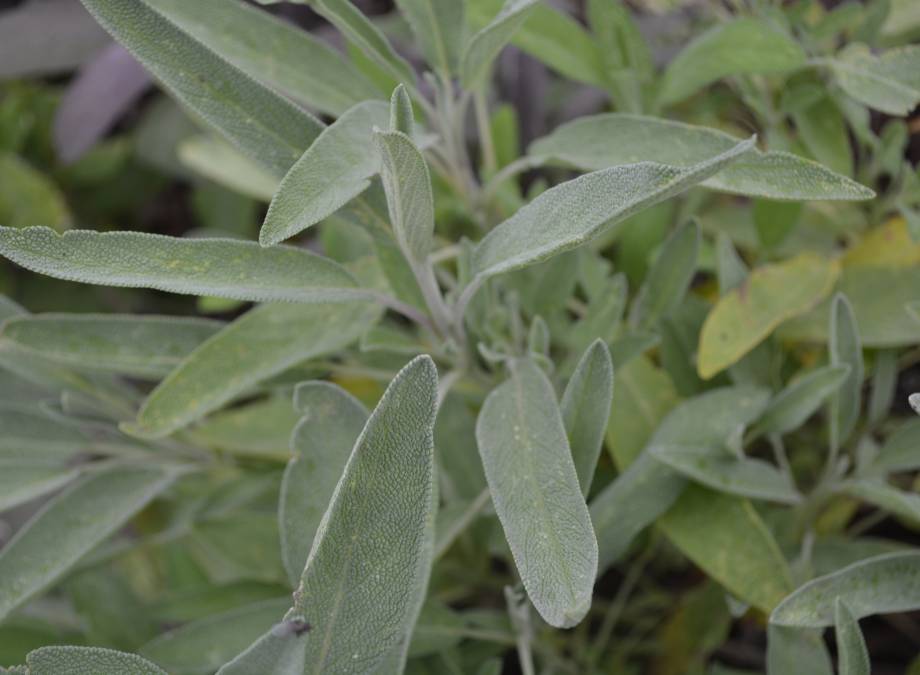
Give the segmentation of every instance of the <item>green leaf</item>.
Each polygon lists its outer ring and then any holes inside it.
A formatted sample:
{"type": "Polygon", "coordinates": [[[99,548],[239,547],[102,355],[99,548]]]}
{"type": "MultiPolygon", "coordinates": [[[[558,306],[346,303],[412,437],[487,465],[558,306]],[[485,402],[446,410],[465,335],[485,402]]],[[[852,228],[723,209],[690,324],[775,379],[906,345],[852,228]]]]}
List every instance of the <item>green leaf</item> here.
{"type": "Polygon", "coordinates": [[[69,425],[57,420],[52,419],[34,404],[9,402],[0,404],[0,427],[4,431],[0,437],[0,455],[5,459],[13,458],[56,461],[65,459],[81,450],[87,449],[90,444],[86,435],[75,425],[69,425]]]}
{"type": "Polygon", "coordinates": [[[401,84],[396,87],[392,93],[390,101],[390,121],[389,130],[401,132],[412,138],[415,123],[414,118],[414,113],[410,97],[404,85],[401,84]]]}
{"type": "Polygon", "coordinates": [[[302,574],[319,524],[328,506],[337,482],[368,416],[366,408],[350,394],[333,384],[321,381],[301,383],[295,391],[295,407],[303,416],[291,435],[291,446],[294,456],[285,470],[279,501],[279,520],[283,561],[290,580],[295,586],[302,574]]]}
{"type": "MultiPolygon", "coordinates": [[[[719,130],[651,117],[617,113],[606,113],[580,118],[557,127],[552,133],[533,142],[528,149],[528,155],[538,160],[559,162],[586,170],[594,170],[641,161],[653,161],[681,167],[689,167],[729,150],[738,143],[738,139],[719,130]]],[[[701,183],[704,187],[724,192],[782,200],[860,200],[874,197],[873,191],[815,162],[784,152],[764,152],[755,149],[715,174],[707,177],[701,183]]]]}
{"type": "Polygon", "coordinates": [[[164,436],[191,423],[223,405],[259,382],[305,360],[341,349],[357,339],[379,317],[379,308],[362,302],[335,304],[293,305],[270,304],[257,307],[233,322],[190,354],[147,398],[139,413],[132,432],[151,437],[164,436]]]}
{"type": "MultiPolygon", "coordinates": [[[[568,78],[583,83],[604,87],[605,77],[599,48],[578,21],[546,3],[537,3],[529,13],[526,24],[518,26],[511,39],[513,44],[568,78]]],[[[487,26],[504,8],[503,0],[467,0],[468,13],[476,29],[487,26]]]]}
{"type": "Polygon", "coordinates": [[[396,238],[407,258],[417,264],[426,262],[431,249],[434,226],[434,205],[430,175],[424,158],[410,137],[399,131],[384,132],[379,130],[374,133],[375,143],[381,158],[381,177],[386,195],[390,218],[396,238]]]}
{"type": "MultiPolygon", "coordinates": [[[[817,101],[806,107],[793,111],[791,115],[800,139],[807,149],[809,154],[824,166],[845,176],[853,173],[853,158],[846,121],[834,101],[828,96],[823,96],[817,101]]],[[[820,86],[810,83],[809,88],[820,86]]]]}
{"type": "Polygon", "coordinates": [[[603,0],[588,0],[586,7],[587,21],[598,42],[607,78],[607,87],[618,109],[637,113],[642,112],[654,75],[654,65],[651,53],[626,3],[603,0]]]}
{"type": "Polygon", "coordinates": [[[130,51],[174,97],[219,131],[249,157],[260,162],[277,175],[282,176],[323,129],[322,123],[282,97],[249,77],[219,57],[141,0],[81,0],[100,24],[130,51]]]}
{"type": "Polygon", "coordinates": [[[912,45],[886,51],[877,56],[872,54],[865,45],[851,44],[828,62],[841,88],[852,97],[868,106],[890,115],[905,116],[920,102],[920,46],[912,45]]]}
{"type": "Polygon", "coordinates": [[[776,625],[820,628],[834,625],[835,603],[838,597],[845,601],[853,616],[857,619],[876,614],[912,611],[920,608],[920,552],[909,551],[883,555],[858,562],[834,573],[812,580],[799,588],[782,602],[773,612],[770,618],[771,623],[776,625]]]}
{"type": "Polygon", "coordinates": [[[744,17],[721,23],[692,40],[668,66],[664,74],[658,99],[665,105],[672,104],[683,99],[709,84],[727,76],[745,74],[764,74],[781,73],[793,70],[805,64],[807,54],[784,30],[770,21],[744,17]]]}
{"type": "Polygon", "coordinates": [[[684,298],[696,270],[700,241],[700,231],[699,226],[695,220],[680,227],[666,240],[648,273],[632,307],[630,318],[632,326],[640,331],[654,328],[660,319],[664,318],[676,309],[684,298]]]}
{"type": "Polygon", "coordinates": [[[260,243],[264,246],[280,243],[325,218],[369,188],[371,177],[379,170],[379,160],[367,149],[373,137],[372,129],[376,126],[386,126],[389,113],[386,103],[379,101],[366,101],[351,108],[324,130],[290,169],[272,200],[259,236],[260,243]]]}
{"type": "Polygon", "coordinates": [[[801,673],[811,675],[834,675],[831,659],[821,635],[818,631],[805,630],[770,624],[768,628],[767,675],[787,675],[793,673],[801,673]]]}
{"type": "Polygon", "coordinates": [[[877,456],[871,466],[887,471],[910,471],[920,468],[920,420],[912,419],[898,427],[885,441],[880,448],[877,456]]]}
{"type": "Polygon", "coordinates": [[[486,25],[472,36],[464,48],[460,69],[462,85],[467,89],[472,89],[481,84],[488,74],[491,66],[497,56],[520,28],[538,5],[539,0],[505,0],[498,14],[486,25]]]}
{"type": "Polygon", "coordinates": [[[384,69],[399,82],[410,84],[415,82],[415,76],[411,67],[395,50],[382,32],[349,0],[306,0],[311,8],[330,22],[344,35],[347,40],[355,45],[367,56],[384,69]]]}
{"type": "Polygon", "coordinates": [[[464,36],[463,32],[465,8],[465,0],[396,0],[396,5],[408,22],[428,63],[433,66],[442,74],[448,76],[456,72],[462,43],[464,36]]]}
{"type": "Polygon", "coordinates": [[[588,494],[602,448],[614,390],[614,370],[609,350],[603,340],[596,340],[581,357],[564,391],[560,406],[563,421],[580,485],[584,495],[588,494]]]}
{"type": "Polygon", "coordinates": [[[43,223],[59,231],[68,230],[72,223],[72,219],[63,195],[55,185],[43,174],[15,155],[0,151],[0,223],[6,226],[17,228],[23,228],[35,223],[43,223]]]}
{"type": "Polygon", "coordinates": [[[59,235],[46,227],[31,227],[22,230],[0,227],[0,254],[29,270],[62,279],[100,285],[155,289],[182,294],[205,295],[255,301],[327,302],[350,299],[361,295],[354,277],[344,268],[333,261],[302,249],[279,247],[266,250],[252,242],[229,239],[186,239],[136,232],[102,232],[75,230],[59,235]]]}
{"type": "Polygon", "coordinates": [[[533,361],[524,359],[511,362],[511,378],[491,392],[485,401],[477,421],[476,438],[495,508],[509,544],[519,573],[529,597],[540,614],[550,625],[566,628],[576,625],[589,611],[597,564],[597,544],[566,436],[562,418],[551,383],[533,361]]]}
{"type": "Polygon", "coordinates": [[[850,367],[846,364],[820,367],[797,379],[788,385],[777,395],[773,398],[753,430],[754,434],[785,434],[798,428],[813,414],[818,410],[825,400],[842,386],[850,372],[850,367]]]}
{"type": "Polygon", "coordinates": [[[136,655],[123,652],[95,647],[67,646],[48,646],[30,652],[27,657],[28,675],[60,675],[64,673],[117,673],[121,675],[167,675],[165,671],[149,661],[136,655]]]}
{"type": "Polygon", "coordinates": [[[246,648],[279,621],[290,606],[289,597],[258,602],[191,622],[162,634],[140,648],[140,653],[177,675],[208,675],[246,648]]]}
{"type": "Polygon", "coordinates": [[[291,407],[290,395],[277,395],[242,406],[237,406],[208,416],[188,432],[190,438],[200,445],[238,456],[266,460],[287,461],[291,455],[289,447],[291,434],[301,416],[291,407]]]}
{"type": "Polygon", "coordinates": [[[210,134],[199,134],[185,139],[179,143],[176,151],[181,164],[196,173],[238,193],[265,202],[271,201],[280,184],[280,177],[242,153],[235,147],[221,138],[210,134]]]}
{"type": "Polygon", "coordinates": [[[729,494],[789,504],[800,502],[801,497],[790,477],[765,461],[754,458],[739,458],[729,455],[724,448],[703,447],[673,444],[669,445],[652,445],[650,451],[655,458],[689,478],[712,489],[729,494]]]}
{"type": "Polygon", "coordinates": [[[698,370],[701,378],[708,379],[739,360],[761,342],[783,321],[806,312],[823,299],[831,290],[839,274],[839,263],[807,253],[784,261],[755,269],[743,284],[720,298],[707,317],[701,332],[698,360],[698,370]]]}
{"type": "Polygon", "coordinates": [[[870,675],[871,667],[868,651],[857,620],[843,599],[838,597],[835,602],[835,629],[840,675],[870,675]]]}
{"type": "Polygon", "coordinates": [[[920,494],[901,491],[878,479],[867,478],[846,481],[840,487],[841,492],[874,505],[914,524],[920,524],[920,494]]]}
{"type": "Polygon", "coordinates": [[[843,364],[850,367],[845,380],[832,396],[829,409],[830,445],[836,449],[848,440],[854,429],[860,415],[864,368],[862,350],[858,328],[852,307],[844,295],[838,294],[832,299],[828,347],[830,364],[843,364]]]}
{"type": "Polygon", "coordinates": [[[791,576],[785,559],[767,525],[748,501],[695,486],[690,486],[657,523],[673,543],[708,575],[737,597],[764,611],[771,611],[791,589],[791,576]]]}
{"type": "Polygon", "coordinates": [[[74,469],[69,469],[34,460],[10,460],[0,459],[0,511],[4,511],[61,488],[75,478],[79,472],[74,469]]]}
{"type": "Polygon", "coordinates": [[[180,0],[147,0],[149,5],[203,44],[254,78],[280,89],[299,101],[323,113],[337,116],[356,103],[379,96],[380,92],[362,73],[336,50],[310,33],[237,0],[197,0],[191,3],[180,0]]]}
{"type": "Polygon", "coordinates": [[[60,578],[87,553],[121,527],[150,501],[169,486],[176,474],[157,469],[125,467],[96,472],[79,481],[47,503],[0,551],[0,619],[5,618],[11,611],[41,592],[60,578]]]}
{"type": "Polygon", "coordinates": [[[198,346],[222,328],[222,322],[188,317],[139,316],[102,314],[50,314],[16,317],[3,324],[0,337],[16,345],[18,349],[76,369],[100,370],[143,377],[165,375],[198,346]]]}
{"type": "Polygon", "coordinates": [[[617,166],[586,174],[545,191],[507,220],[497,226],[479,242],[473,253],[474,286],[489,277],[532,264],[581,245],[637,211],[675,195],[713,175],[732,162],[750,152],[753,147],[753,140],[740,142],[727,151],[700,163],[684,168],[650,162],[617,166]]]}

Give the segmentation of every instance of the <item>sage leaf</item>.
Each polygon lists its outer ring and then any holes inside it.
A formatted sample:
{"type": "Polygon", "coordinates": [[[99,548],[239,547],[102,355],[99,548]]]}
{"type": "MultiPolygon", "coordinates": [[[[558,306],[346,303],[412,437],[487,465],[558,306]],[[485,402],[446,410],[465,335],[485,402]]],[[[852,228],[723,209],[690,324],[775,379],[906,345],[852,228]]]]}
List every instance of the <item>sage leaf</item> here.
{"type": "Polygon", "coordinates": [[[722,448],[675,445],[653,445],[650,450],[653,456],[673,469],[703,485],[718,491],[741,496],[789,504],[797,503],[802,499],[790,477],[765,461],[754,458],[737,458],[730,455],[722,448]]]}
{"type": "Polygon", "coordinates": [[[10,153],[0,151],[0,222],[11,227],[22,228],[38,222],[45,223],[60,232],[68,230],[72,225],[72,217],[69,211],[65,197],[49,178],[24,160],[10,153]]]}
{"type": "Polygon", "coordinates": [[[113,533],[171,484],[176,474],[158,469],[124,467],[94,473],[79,481],[48,502],[0,551],[0,619],[57,581],[87,553],[113,533]]]}
{"type": "Polygon", "coordinates": [[[184,139],[178,144],[177,151],[178,158],[182,166],[240,194],[265,202],[270,202],[280,185],[280,177],[243,153],[230,143],[215,135],[209,134],[200,134],[184,139]]]}
{"type": "Polygon", "coordinates": [[[843,599],[838,597],[835,602],[835,633],[838,652],[839,670],[840,675],[870,675],[871,669],[869,654],[857,620],[843,599]]]}
{"type": "Polygon", "coordinates": [[[290,605],[289,597],[258,602],[208,616],[163,633],[140,648],[139,653],[175,674],[202,675],[212,673],[247,647],[278,622],[290,605]]]}
{"type": "Polygon", "coordinates": [[[0,459],[0,511],[4,511],[56,490],[69,483],[78,475],[78,471],[35,460],[12,460],[0,459]]]}
{"type": "Polygon", "coordinates": [[[739,360],[772,332],[783,321],[808,311],[829,294],[838,277],[840,268],[838,262],[811,254],[801,254],[788,260],[754,269],[744,284],[720,298],[707,317],[701,330],[698,360],[698,371],[701,378],[708,379],[739,360]]]}
{"type": "Polygon", "coordinates": [[[476,438],[495,508],[528,596],[540,614],[550,625],[566,628],[576,625],[586,614],[590,606],[593,585],[597,570],[597,543],[579,483],[555,394],[543,371],[530,359],[512,361],[510,379],[489,393],[476,424],[476,438]]]}
{"type": "MultiPolygon", "coordinates": [[[[540,161],[558,162],[585,170],[594,170],[646,160],[682,167],[689,167],[730,149],[738,143],[738,139],[719,130],[651,117],[618,113],[606,113],[582,117],[558,127],[550,134],[533,142],[528,149],[528,155],[540,161]]],[[[849,178],[810,160],[784,152],[753,150],[700,183],[704,187],[723,192],[781,200],[859,200],[873,198],[874,192],[849,178]]]]}
{"type": "Polygon", "coordinates": [[[187,239],[135,232],[102,232],[76,230],[60,235],[45,227],[19,229],[0,227],[0,254],[27,269],[57,278],[91,284],[154,289],[182,294],[205,295],[255,301],[327,302],[359,297],[361,293],[354,278],[345,268],[331,260],[302,249],[279,247],[266,251],[255,243],[230,239],[187,239]]]}
{"type": "Polygon", "coordinates": [[[212,52],[142,0],[82,0],[84,5],[103,27],[128,49],[176,99],[214,127],[248,156],[258,161],[279,176],[283,175],[323,129],[322,123],[290,102],[254,80],[212,52]]]}
{"type": "Polygon", "coordinates": [[[754,428],[752,433],[785,434],[799,427],[836,391],[844,384],[850,372],[849,364],[841,364],[821,367],[797,379],[785,387],[778,395],[773,398],[754,428]]]}
{"type": "Polygon", "coordinates": [[[538,5],[539,0],[505,0],[498,14],[486,25],[472,36],[464,48],[460,68],[461,80],[465,88],[472,89],[481,84],[488,74],[491,65],[501,51],[527,19],[538,5]]]}
{"type": "Polygon", "coordinates": [[[668,66],[664,74],[658,99],[664,104],[671,104],[683,99],[709,84],[727,76],[745,74],[763,74],[780,73],[796,69],[806,63],[806,53],[785,31],[770,21],[744,17],[725,22],[715,26],[690,42],[668,66]]]}
{"type": "Polygon", "coordinates": [[[418,264],[426,261],[431,248],[434,228],[434,205],[430,175],[424,158],[412,140],[400,131],[375,131],[374,137],[381,160],[381,177],[386,194],[391,223],[397,240],[408,258],[418,264]]]}
{"type": "Polygon", "coordinates": [[[302,574],[319,524],[332,496],[336,484],[368,416],[366,408],[349,393],[330,383],[319,381],[299,384],[295,392],[295,407],[303,416],[292,433],[290,441],[293,455],[285,470],[279,500],[279,525],[281,536],[282,558],[291,583],[295,586],[302,574]]]}
{"type": "Polygon", "coordinates": [[[59,675],[63,673],[117,673],[121,675],[168,675],[160,667],[137,655],[96,647],[68,646],[51,646],[39,648],[27,654],[28,675],[59,675]]]}
{"type": "Polygon", "coordinates": [[[920,420],[914,419],[903,424],[889,436],[881,446],[872,466],[887,471],[910,471],[920,468],[920,420]]]}
{"type": "Polygon", "coordinates": [[[238,0],[197,0],[191,3],[180,0],[148,0],[149,5],[209,49],[223,57],[252,77],[279,89],[311,108],[330,115],[338,115],[359,102],[378,97],[381,93],[366,77],[339,52],[311,34],[238,0]]]}
{"type": "Polygon", "coordinates": [[[877,56],[872,54],[865,45],[852,44],[828,61],[840,87],[853,98],[879,111],[898,116],[906,116],[920,101],[920,46],[910,45],[886,51],[877,56]]]}
{"type": "Polygon", "coordinates": [[[830,656],[820,633],[816,631],[769,624],[767,632],[768,637],[767,656],[767,675],[783,675],[799,672],[815,675],[834,675],[830,656]]]}
{"type": "Polygon", "coordinates": [[[396,0],[396,4],[407,20],[428,63],[435,67],[442,75],[449,76],[457,71],[463,36],[465,2],[461,0],[396,0]]]}
{"type": "Polygon", "coordinates": [[[689,487],[658,522],[659,527],[680,550],[710,576],[737,597],[764,611],[770,611],[787,595],[792,585],[790,572],[785,559],[769,528],[749,501],[693,485],[689,487]]]}
{"type": "Polygon", "coordinates": [[[858,619],[875,614],[911,611],[920,608],[920,552],[910,551],[883,555],[861,561],[828,575],[813,580],[803,585],[785,599],[771,614],[770,621],[773,625],[821,628],[834,625],[835,603],[838,597],[845,601],[854,618],[858,619]]]}
{"type": "Polygon", "coordinates": [[[305,665],[306,639],[298,639],[298,633],[307,633],[308,623],[295,619],[278,623],[245,650],[218,670],[217,675],[250,675],[254,673],[272,673],[272,675],[302,675],[306,672],[305,665]]]}
{"type": "Polygon", "coordinates": [[[583,495],[588,494],[602,447],[614,390],[614,370],[610,352],[603,340],[596,340],[581,357],[564,391],[560,406],[563,422],[583,495]]]}
{"type": "Polygon", "coordinates": [[[617,166],[586,174],[547,190],[487,234],[473,250],[474,284],[494,275],[527,266],[581,245],[635,212],[675,195],[704,180],[753,149],[753,139],[740,142],[727,151],[694,165],[683,168],[650,162],[617,166]]]}
{"type": "Polygon", "coordinates": [[[389,130],[402,132],[411,138],[415,126],[413,110],[411,100],[404,85],[400,84],[394,90],[391,96],[390,105],[390,121],[389,130]]]}
{"type": "Polygon", "coordinates": [[[367,151],[373,136],[372,131],[375,126],[386,126],[388,118],[388,107],[383,101],[367,101],[358,104],[344,113],[323,131],[286,174],[272,200],[259,236],[260,243],[264,246],[280,243],[325,218],[363,192],[370,184],[370,178],[379,170],[379,163],[374,154],[367,151]]]}
{"type": "Polygon", "coordinates": [[[363,301],[328,305],[318,304],[311,305],[273,304],[259,306],[240,317],[195,350],[165,379],[151,393],[145,401],[131,432],[150,437],[164,436],[193,422],[220,407],[262,380],[277,374],[301,361],[340,349],[356,340],[379,316],[379,309],[363,301]]]}
{"type": "Polygon", "coordinates": [[[846,494],[869,503],[908,521],[913,524],[920,524],[920,494],[902,491],[895,488],[881,480],[868,478],[845,481],[839,489],[846,494]]]}
{"type": "Polygon", "coordinates": [[[188,431],[188,437],[198,444],[240,457],[286,462],[291,458],[290,441],[291,433],[301,417],[291,406],[290,395],[275,395],[246,405],[233,407],[208,416],[188,431]]]}
{"type": "Polygon", "coordinates": [[[603,0],[588,0],[585,10],[587,22],[601,49],[601,56],[607,76],[607,87],[618,108],[627,112],[643,112],[655,71],[651,51],[629,8],[622,3],[603,0]]]}
{"type": "Polygon", "coordinates": [[[864,368],[861,343],[858,328],[852,307],[845,296],[838,294],[832,299],[828,347],[830,364],[845,364],[850,367],[846,379],[831,397],[829,408],[830,445],[835,448],[846,442],[852,433],[859,418],[861,406],[861,395],[864,376],[864,368]]]}
{"type": "Polygon", "coordinates": [[[15,344],[18,349],[79,370],[86,369],[107,371],[141,377],[165,375],[198,346],[222,328],[222,322],[188,317],[141,316],[101,314],[50,314],[16,317],[4,323],[0,332],[0,338],[15,344]]]}
{"type": "Polygon", "coordinates": [[[69,425],[52,419],[33,404],[8,402],[0,404],[0,426],[3,430],[0,440],[0,456],[4,459],[63,460],[79,451],[89,447],[89,438],[75,425],[69,425]]]}
{"type": "Polygon", "coordinates": [[[658,321],[677,309],[689,287],[696,269],[700,242],[700,229],[696,221],[691,221],[676,230],[664,243],[641,288],[632,308],[630,319],[632,326],[641,331],[655,327],[658,321]]]}

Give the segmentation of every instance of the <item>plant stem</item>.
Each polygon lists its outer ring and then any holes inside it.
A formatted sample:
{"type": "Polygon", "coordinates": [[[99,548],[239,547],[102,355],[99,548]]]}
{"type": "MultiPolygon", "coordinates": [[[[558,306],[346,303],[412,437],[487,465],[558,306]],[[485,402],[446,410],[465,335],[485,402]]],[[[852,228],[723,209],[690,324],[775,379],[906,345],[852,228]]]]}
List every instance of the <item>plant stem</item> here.
{"type": "Polygon", "coordinates": [[[492,175],[497,169],[497,159],[488,112],[486,97],[482,88],[476,90],[473,95],[473,99],[479,137],[482,150],[482,166],[486,175],[492,175]]]}

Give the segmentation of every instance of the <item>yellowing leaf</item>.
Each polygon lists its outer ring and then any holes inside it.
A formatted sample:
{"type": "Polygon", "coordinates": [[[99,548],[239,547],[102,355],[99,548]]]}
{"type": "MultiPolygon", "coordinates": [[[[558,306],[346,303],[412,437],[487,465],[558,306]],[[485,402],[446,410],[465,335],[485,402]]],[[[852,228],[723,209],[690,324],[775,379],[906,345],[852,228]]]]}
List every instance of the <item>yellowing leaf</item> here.
{"type": "Polygon", "coordinates": [[[789,260],[755,269],[747,281],[721,298],[707,317],[701,332],[698,362],[698,371],[701,377],[708,379],[739,360],[765,338],[783,321],[806,312],[819,302],[831,291],[840,271],[838,262],[810,254],[803,254],[789,260]]]}
{"type": "Polygon", "coordinates": [[[847,250],[841,261],[844,266],[876,265],[890,267],[905,267],[920,264],[920,243],[915,242],[910,235],[905,220],[901,218],[893,218],[887,222],[869,230],[861,240],[847,250]]]}

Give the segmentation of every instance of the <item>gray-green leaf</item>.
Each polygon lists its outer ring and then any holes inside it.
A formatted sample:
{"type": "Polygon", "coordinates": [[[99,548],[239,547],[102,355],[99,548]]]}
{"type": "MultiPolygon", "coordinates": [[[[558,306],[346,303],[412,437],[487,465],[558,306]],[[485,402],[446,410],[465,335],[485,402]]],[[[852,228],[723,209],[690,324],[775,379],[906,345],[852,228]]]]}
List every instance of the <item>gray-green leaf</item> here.
{"type": "Polygon", "coordinates": [[[641,288],[632,307],[630,318],[631,324],[640,331],[648,330],[655,327],[656,323],[677,308],[683,299],[695,273],[700,243],[700,229],[697,221],[693,220],[679,228],[665,241],[641,288]]]}
{"type": "MultiPolygon", "coordinates": [[[[528,149],[528,154],[538,160],[559,162],[586,170],[593,170],[641,161],[654,161],[681,167],[689,167],[731,149],[739,140],[719,130],[651,117],[617,113],[606,113],[581,118],[560,126],[548,135],[535,141],[528,149]]],[[[763,152],[755,149],[702,181],[703,186],[718,191],[783,200],[856,200],[873,198],[873,191],[813,161],[785,152],[763,152]]]]}
{"type": "Polygon", "coordinates": [[[465,0],[396,0],[396,4],[409,23],[422,51],[428,62],[444,75],[449,76],[457,70],[461,46],[464,35],[465,9],[465,0]]]}
{"type": "Polygon", "coordinates": [[[462,82],[465,88],[471,89],[481,83],[489,71],[489,67],[499,53],[523,24],[538,4],[539,0],[506,0],[498,14],[484,27],[473,36],[464,48],[460,70],[462,82]]]}
{"type": "Polygon", "coordinates": [[[74,469],[63,468],[52,463],[30,460],[12,460],[0,459],[0,511],[4,511],[60,488],[75,478],[79,472],[74,469]]]}
{"type": "Polygon", "coordinates": [[[911,45],[887,51],[877,56],[873,55],[865,45],[851,44],[828,62],[840,86],[853,98],[873,108],[892,115],[905,116],[920,102],[920,45],[911,45]]]}
{"type": "Polygon", "coordinates": [[[859,333],[852,307],[844,294],[837,294],[832,301],[830,320],[828,349],[830,364],[849,366],[849,371],[844,381],[831,397],[829,415],[830,437],[829,442],[832,447],[836,448],[847,441],[858,421],[861,407],[861,395],[864,376],[864,366],[859,333]]]}
{"type": "Polygon", "coordinates": [[[830,395],[841,387],[850,372],[850,367],[845,364],[820,367],[797,379],[785,387],[778,395],[773,398],[752,432],[756,434],[765,433],[785,434],[801,426],[822,404],[830,395]]]}
{"type": "Polygon", "coordinates": [[[793,673],[799,673],[811,675],[833,675],[833,669],[829,653],[820,633],[816,631],[770,624],[768,628],[767,675],[789,675],[793,673]]]}
{"type": "Polygon", "coordinates": [[[874,505],[914,524],[920,524],[920,494],[913,492],[904,492],[879,479],[867,478],[845,481],[840,488],[841,492],[874,505]]]}
{"type": "Polygon", "coordinates": [[[843,599],[838,597],[835,603],[835,629],[840,675],[870,675],[871,669],[869,654],[857,620],[843,599]]]}
{"type": "Polygon", "coordinates": [[[165,671],[149,661],[136,655],[104,648],[75,646],[48,646],[30,652],[27,656],[28,675],[61,675],[65,673],[77,674],[118,673],[118,675],[168,675],[165,671]]]}
{"type": "Polygon", "coordinates": [[[558,404],[551,384],[537,365],[528,358],[511,362],[511,378],[488,395],[477,420],[476,437],[493,500],[525,589],[541,616],[552,626],[568,628],[577,624],[590,608],[593,584],[597,570],[597,544],[586,504],[582,495],[558,404]]]}

